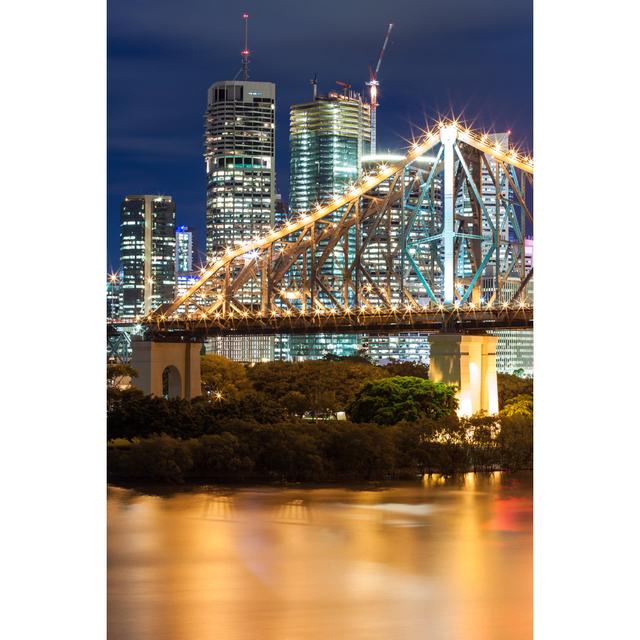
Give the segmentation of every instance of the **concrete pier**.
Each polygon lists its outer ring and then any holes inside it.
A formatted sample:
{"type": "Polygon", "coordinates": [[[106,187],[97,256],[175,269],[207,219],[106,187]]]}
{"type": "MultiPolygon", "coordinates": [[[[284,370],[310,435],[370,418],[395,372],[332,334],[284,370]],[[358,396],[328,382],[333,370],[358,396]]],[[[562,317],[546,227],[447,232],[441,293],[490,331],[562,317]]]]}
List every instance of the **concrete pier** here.
{"type": "Polygon", "coordinates": [[[430,364],[429,377],[435,382],[443,382],[455,385],[458,389],[457,395],[459,402],[458,416],[469,416],[482,410],[491,415],[499,412],[497,387],[496,354],[497,337],[485,335],[436,334],[429,336],[430,348],[430,364]]]}
{"type": "Polygon", "coordinates": [[[132,345],[132,354],[131,365],[138,371],[138,377],[133,379],[134,385],[146,395],[163,396],[163,377],[166,371],[168,385],[167,393],[170,398],[185,398],[189,399],[201,395],[200,344],[191,342],[170,343],[166,342],[134,341],[132,345]]]}

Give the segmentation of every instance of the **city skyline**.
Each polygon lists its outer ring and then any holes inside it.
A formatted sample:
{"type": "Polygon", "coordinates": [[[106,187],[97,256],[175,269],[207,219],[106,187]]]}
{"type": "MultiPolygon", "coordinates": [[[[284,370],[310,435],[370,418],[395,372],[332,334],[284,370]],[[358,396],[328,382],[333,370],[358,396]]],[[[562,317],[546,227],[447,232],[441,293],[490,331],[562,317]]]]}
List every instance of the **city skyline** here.
{"type": "MultiPolygon", "coordinates": [[[[282,20],[281,1],[266,7],[248,1],[244,5],[250,16],[249,47],[252,52],[249,70],[250,80],[275,82],[278,93],[276,117],[276,190],[288,200],[289,164],[288,114],[291,104],[311,100],[310,78],[317,72],[321,94],[338,88],[333,81],[342,79],[364,94],[369,65],[376,60],[388,21],[396,25],[380,75],[381,84],[378,132],[379,150],[402,148],[413,127],[440,113],[460,113],[479,128],[512,129],[514,142],[530,150],[532,145],[531,73],[510,74],[510,69],[531,69],[531,2],[521,2],[515,7],[506,3],[496,22],[494,9],[486,16],[471,2],[465,11],[435,7],[426,15],[414,16],[404,8],[405,2],[363,13],[365,3],[356,2],[337,11],[338,3],[324,3],[323,10],[287,7],[287,20],[282,20]],[[360,26],[347,38],[340,38],[352,15],[358,18],[360,26]],[[322,33],[331,29],[333,48],[322,47],[322,33]],[[418,77],[407,68],[406,59],[413,58],[410,68],[421,68],[425,74],[418,77]],[[468,37],[452,40],[451,33],[464,31],[468,37]],[[304,52],[287,56],[287,51],[302,48],[304,52]],[[497,66],[499,73],[489,74],[486,69],[497,66]],[[481,112],[484,119],[473,121],[481,112]]],[[[154,3],[153,19],[145,12],[146,0],[133,7],[109,5],[109,27],[108,244],[108,267],[117,268],[118,205],[125,193],[142,192],[167,193],[175,198],[177,223],[195,227],[199,239],[204,238],[206,176],[203,157],[202,128],[208,86],[222,80],[231,80],[240,68],[241,30],[241,6],[228,2],[216,4],[217,22],[210,5],[194,1],[194,13],[186,14],[164,2],[154,3]],[[212,16],[212,21],[194,24],[197,12],[212,16]],[[145,30],[137,31],[144,17],[145,30]]]]}

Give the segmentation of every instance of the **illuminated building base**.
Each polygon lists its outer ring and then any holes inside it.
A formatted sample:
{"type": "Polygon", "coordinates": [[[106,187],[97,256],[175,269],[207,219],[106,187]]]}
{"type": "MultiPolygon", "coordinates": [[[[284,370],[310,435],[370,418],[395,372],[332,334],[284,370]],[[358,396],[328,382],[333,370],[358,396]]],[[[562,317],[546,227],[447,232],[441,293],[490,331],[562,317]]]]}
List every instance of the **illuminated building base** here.
{"type": "Polygon", "coordinates": [[[480,335],[434,334],[429,339],[431,348],[429,378],[435,382],[443,382],[455,385],[458,389],[457,397],[459,401],[458,416],[468,416],[481,411],[491,414],[498,413],[498,401],[496,364],[496,347],[498,338],[496,336],[480,335]]]}
{"type": "Polygon", "coordinates": [[[201,395],[201,381],[200,352],[201,344],[188,342],[174,343],[164,343],[145,341],[132,341],[133,351],[130,365],[138,372],[138,377],[133,379],[134,385],[146,395],[153,395],[158,397],[183,398],[189,399],[201,395]]]}

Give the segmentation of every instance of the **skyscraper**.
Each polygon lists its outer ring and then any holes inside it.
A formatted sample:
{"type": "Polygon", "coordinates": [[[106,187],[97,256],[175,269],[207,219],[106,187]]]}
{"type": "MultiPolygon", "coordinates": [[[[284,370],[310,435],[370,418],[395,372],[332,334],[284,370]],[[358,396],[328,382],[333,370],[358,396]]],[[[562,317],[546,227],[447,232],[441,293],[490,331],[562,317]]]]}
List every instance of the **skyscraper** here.
{"type": "Polygon", "coordinates": [[[274,224],[275,195],[275,84],[267,82],[239,81],[222,81],[213,84],[208,91],[208,103],[205,119],[205,158],[207,178],[206,249],[208,259],[228,246],[253,238],[263,233],[274,224]]]}
{"type": "MultiPolygon", "coordinates": [[[[317,96],[315,83],[312,102],[295,105],[290,108],[290,212],[295,213],[310,210],[318,203],[325,204],[335,196],[343,194],[351,183],[357,180],[361,172],[360,162],[363,156],[369,152],[371,141],[370,105],[364,102],[359,94],[345,90],[344,94],[332,92],[325,96],[317,96]]],[[[358,350],[360,337],[356,335],[339,335],[320,334],[314,335],[280,336],[276,338],[275,352],[283,359],[311,359],[321,357],[328,352],[338,355],[349,355],[358,350]]],[[[336,283],[342,278],[342,268],[330,257],[322,267],[322,274],[336,283]]],[[[332,214],[333,220],[341,217],[341,211],[332,214]]]]}
{"type": "Polygon", "coordinates": [[[120,316],[120,308],[122,300],[122,281],[123,277],[122,270],[118,272],[113,272],[107,276],[107,319],[112,320],[117,320],[120,316]]]}
{"type": "Polygon", "coordinates": [[[155,195],[133,195],[125,197],[121,205],[120,226],[120,259],[122,274],[122,303],[119,316],[126,319],[131,319],[149,312],[159,305],[173,300],[175,284],[175,205],[171,196],[155,195]]]}
{"type": "Polygon", "coordinates": [[[184,273],[193,271],[193,263],[194,247],[193,230],[187,226],[179,226],[176,230],[176,259],[175,261],[176,273],[184,273]]]}
{"type": "Polygon", "coordinates": [[[368,103],[363,102],[359,94],[350,92],[345,95],[332,92],[325,96],[314,96],[314,101],[292,106],[290,110],[290,210],[294,213],[310,210],[317,203],[325,204],[335,196],[344,193],[349,185],[359,177],[361,157],[370,152],[371,136],[370,108],[368,103]]]}

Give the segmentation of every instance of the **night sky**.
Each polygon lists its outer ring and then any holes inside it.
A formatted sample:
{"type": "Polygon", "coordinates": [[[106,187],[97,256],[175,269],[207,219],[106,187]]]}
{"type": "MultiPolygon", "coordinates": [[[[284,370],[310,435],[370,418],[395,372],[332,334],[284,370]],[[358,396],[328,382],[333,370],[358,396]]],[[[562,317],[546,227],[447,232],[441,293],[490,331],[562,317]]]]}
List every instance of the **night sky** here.
{"type": "Polygon", "coordinates": [[[196,227],[198,246],[204,247],[205,194],[206,186],[203,152],[203,121],[208,87],[216,81],[233,79],[240,67],[243,9],[249,12],[250,80],[276,82],[276,148],[277,190],[288,199],[288,105],[311,100],[310,78],[317,72],[320,93],[338,89],[335,80],[346,81],[364,94],[369,65],[375,65],[389,21],[395,24],[379,77],[378,151],[401,149],[417,128],[441,114],[463,115],[465,121],[481,129],[512,130],[512,141],[530,151],[532,147],[533,20],[531,0],[450,0],[446,3],[415,0],[326,0],[310,3],[288,0],[181,0],[108,0],[108,268],[118,267],[119,204],[126,194],[155,193],[173,195],[177,208],[176,223],[196,227]]]}

